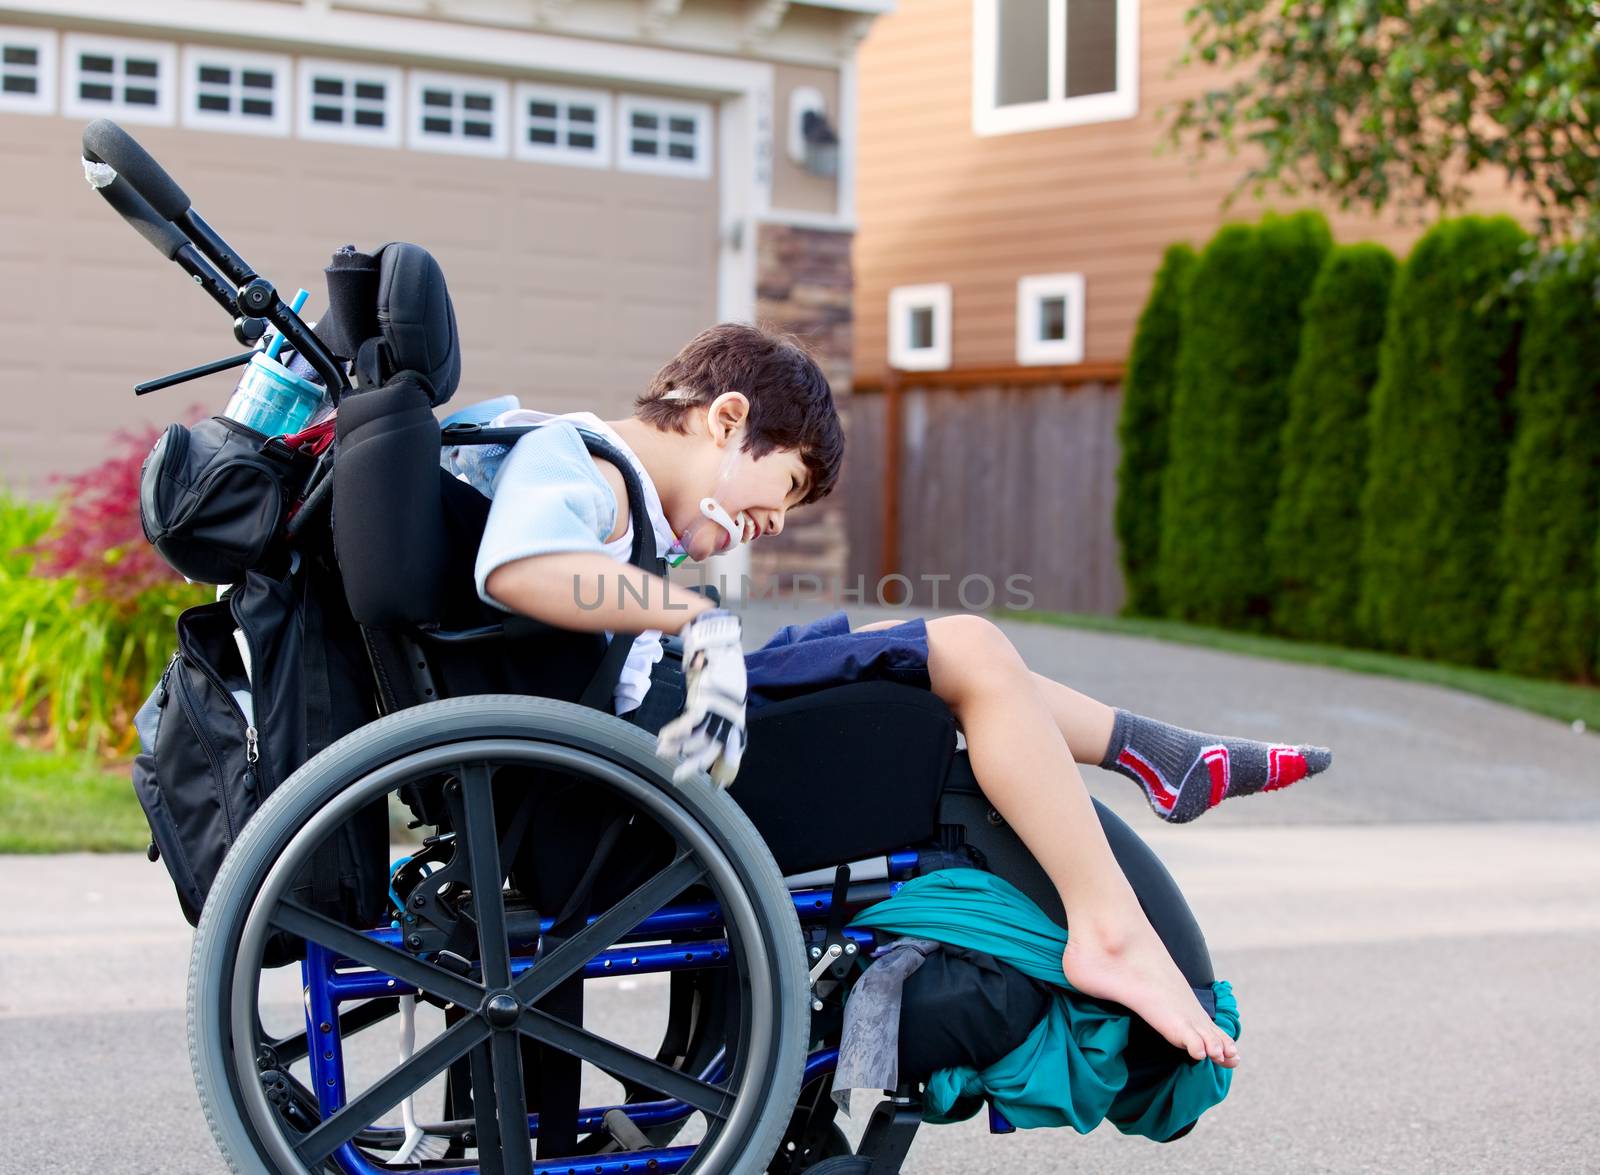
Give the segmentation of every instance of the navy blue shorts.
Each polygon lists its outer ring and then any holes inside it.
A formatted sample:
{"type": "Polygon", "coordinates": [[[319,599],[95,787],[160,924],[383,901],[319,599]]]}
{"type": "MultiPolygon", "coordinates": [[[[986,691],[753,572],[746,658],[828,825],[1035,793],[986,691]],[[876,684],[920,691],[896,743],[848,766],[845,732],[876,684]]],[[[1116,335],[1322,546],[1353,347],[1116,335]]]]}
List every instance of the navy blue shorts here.
{"type": "MultiPolygon", "coordinates": [[[[746,654],[749,710],[756,710],[766,703],[854,682],[884,680],[929,689],[927,624],[920,618],[870,632],[851,632],[847,614],[841,610],[810,624],[785,626],[759,649],[746,654]]],[[[652,668],[652,683],[641,705],[622,717],[653,733],[682,710],[684,699],[683,674],[678,658],[668,655],[652,668]]]]}
{"type": "Polygon", "coordinates": [[[760,648],[745,655],[751,706],[835,686],[870,680],[884,680],[929,689],[927,627],[921,617],[886,628],[863,632],[850,630],[847,614],[842,610],[809,624],[785,626],[760,648]]]}

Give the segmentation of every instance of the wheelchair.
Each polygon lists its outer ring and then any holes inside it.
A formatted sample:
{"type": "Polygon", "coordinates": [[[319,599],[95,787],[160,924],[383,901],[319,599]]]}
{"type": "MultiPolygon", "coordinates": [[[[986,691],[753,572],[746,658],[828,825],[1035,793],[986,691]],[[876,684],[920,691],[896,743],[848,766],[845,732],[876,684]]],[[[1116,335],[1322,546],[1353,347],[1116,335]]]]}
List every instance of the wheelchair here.
{"type": "MultiPolygon", "coordinates": [[[[741,777],[725,792],[701,777],[679,784],[655,753],[653,732],[608,711],[620,639],[559,630],[484,607],[469,576],[489,502],[439,468],[441,445],[513,442],[516,433],[439,426],[433,414],[460,378],[454,315],[438,266],[417,246],[394,246],[356,311],[335,306],[314,331],[195,213],[182,189],[119,127],[100,121],[84,132],[85,159],[100,167],[98,192],[232,315],[240,342],[253,343],[269,320],[338,398],[337,443],[315,459],[280,548],[300,586],[292,622],[301,649],[316,653],[316,689],[293,701],[308,755],[271,792],[228,847],[199,915],[187,985],[190,1053],[201,1104],[222,1154],[237,1171],[315,1172],[468,1171],[554,1175],[897,1173],[923,1118],[922,1083],[936,1065],[958,1063],[925,1046],[874,1110],[857,1148],[839,1127],[832,1091],[845,999],[880,941],[850,919],[913,877],[946,867],[984,867],[1016,885],[1059,923],[1065,918],[1047,877],[979,791],[949,709],[927,691],[881,681],[844,685],[754,708],[741,777]],[[371,335],[332,348],[322,336],[351,332],[356,321],[371,335]],[[296,1005],[282,999],[284,975],[296,965],[296,1005]]],[[[1020,1043],[1040,1013],[1018,972],[999,978],[1006,997],[972,1001],[953,965],[936,984],[906,983],[901,1045],[960,1012],[982,1030],[965,1044],[996,1059],[1020,1043]]],[[[1114,852],[1189,983],[1201,990],[1214,979],[1203,936],[1175,883],[1149,849],[1114,814],[1098,809],[1114,852]]],[[[595,438],[589,447],[622,468],[638,518],[643,493],[629,465],[595,438]]],[[[634,562],[655,565],[639,528],[634,562]]],[[[990,1106],[991,1130],[1011,1128],[990,1106]]]]}

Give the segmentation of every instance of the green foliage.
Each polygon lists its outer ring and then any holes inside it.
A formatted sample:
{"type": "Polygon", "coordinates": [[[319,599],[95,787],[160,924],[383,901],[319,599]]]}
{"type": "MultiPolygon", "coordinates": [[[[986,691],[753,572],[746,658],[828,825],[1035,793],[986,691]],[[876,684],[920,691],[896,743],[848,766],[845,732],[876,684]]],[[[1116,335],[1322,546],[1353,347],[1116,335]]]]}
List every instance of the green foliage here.
{"type": "Polygon", "coordinates": [[[1161,481],[1167,460],[1169,422],[1179,342],[1181,299],[1199,257],[1187,243],[1168,246],[1134,336],[1124,384],[1124,397],[1119,427],[1120,457],[1115,521],[1128,595],[1126,612],[1136,615],[1159,615],[1161,608],[1157,566],[1160,538],[1161,481]]]}
{"type": "Polygon", "coordinates": [[[1509,461],[1500,548],[1500,565],[1505,584],[1492,632],[1493,646],[1500,666],[1517,673],[1582,679],[1589,677],[1600,632],[1600,578],[1597,574],[1595,537],[1600,530],[1600,321],[1593,296],[1600,275],[1600,258],[1592,251],[1571,254],[1566,264],[1548,265],[1532,288],[1513,404],[1517,423],[1509,461]]]}
{"type": "Polygon", "coordinates": [[[1303,302],[1331,242],[1328,228],[1320,214],[1302,213],[1287,217],[1267,216],[1259,226],[1232,224],[1220,229],[1199,260],[1185,298],[1162,501],[1159,582],[1165,611],[1174,618],[1226,626],[1258,622],[1269,609],[1271,588],[1264,547],[1268,523],[1279,480],[1279,439],[1287,408],[1286,386],[1298,350],[1303,302]]]}
{"type": "Polygon", "coordinates": [[[48,753],[20,748],[0,730],[0,853],[32,853],[82,851],[131,851],[141,849],[149,842],[149,829],[124,771],[110,770],[88,753],[48,753]]]}
{"type": "Polygon", "coordinates": [[[1213,144],[1248,145],[1253,161],[1240,185],[1320,192],[1376,210],[1390,204],[1436,210],[1458,207],[1466,200],[1468,175],[1483,169],[1502,169],[1539,208],[1549,235],[1595,215],[1595,193],[1600,190],[1600,155],[1593,146],[1600,121],[1600,54],[1595,51],[1596,16],[1592,0],[1209,0],[1189,8],[1190,47],[1185,56],[1226,70],[1228,82],[1178,104],[1168,130],[1173,141],[1191,141],[1201,155],[1213,144]]]}
{"type": "Polygon", "coordinates": [[[1299,355],[1289,385],[1289,411],[1281,442],[1286,458],[1268,535],[1268,553],[1278,588],[1272,619],[1277,631],[1303,639],[1342,644],[1358,644],[1356,617],[1361,537],[1360,500],[1367,473],[1367,415],[1397,262],[1387,249],[1374,243],[1336,247],[1328,254],[1305,303],[1299,355]]]}
{"type": "Polygon", "coordinates": [[[1488,629],[1498,596],[1497,552],[1511,422],[1507,399],[1515,367],[1517,312],[1508,284],[1527,238],[1511,219],[1469,217],[1441,222],[1421,238],[1397,278],[1380,355],[1380,376],[1373,395],[1368,483],[1362,501],[1363,521],[1361,615],[1363,629],[1379,647],[1415,655],[1478,665],[1489,661],[1488,629]]]}
{"type": "Polygon", "coordinates": [[[39,562],[50,549],[57,525],[57,507],[0,497],[0,710],[14,729],[56,747],[124,753],[132,747],[131,717],[173,650],[175,617],[185,608],[206,599],[205,590],[174,579],[146,588],[131,600],[105,590],[102,581],[86,575],[53,576],[40,571],[39,562]]]}

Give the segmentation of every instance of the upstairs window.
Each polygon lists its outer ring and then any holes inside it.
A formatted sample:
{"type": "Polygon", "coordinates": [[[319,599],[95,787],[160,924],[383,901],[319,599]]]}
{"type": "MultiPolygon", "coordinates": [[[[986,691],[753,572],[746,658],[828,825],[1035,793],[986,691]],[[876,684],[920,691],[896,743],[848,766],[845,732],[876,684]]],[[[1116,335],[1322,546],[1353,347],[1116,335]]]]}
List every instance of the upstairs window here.
{"type": "Polygon", "coordinates": [[[288,57],[191,46],[183,51],[184,98],[183,125],[225,131],[239,131],[282,136],[289,134],[288,99],[290,68],[288,57]]]}
{"type": "Polygon", "coordinates": [[[176,46],[157,42],[67,34],[64,39],[65,87],[63,114],[76,118],[112,117],[125,122],[170,125],[175,117],[176,46]]]}
{"type": "Polygon", "coordinates": [[[400,105],[401,75],[398,69],[355,63],[302,59],[299,66],[298,134],[307,139],[397,147],[401,141],[400,105]]]}
{"type": "Polygon", "coordinates": [[[619,150],[618,167],[625,170],[708,177],[711,169],[710,132],[710,107],[702,103],[683,102],[624,94],[619,103],[618,126],[619,150]]]}
{"type": "Polygon", "coordinates": [[[974,0],[974,62],[973,125],[978,135],[1003,134],[1130,118],[1137,114],[1138,31],[1138,0],[974,0]]]}
{"type": "Polygon", "coordinates": [[[889,361],[891,366],[906,371],[947,369],[951,361],[951,328],[952,296],[949,284],[929,284],[894,288],[890,293],[889,314],[889,361]]]}
{"type": "Polygon", "coordinates": [[[56,37],[54,33],[42,30],[0,26],[0,110],[47,114],[55,111],[56,93],[56,37]]]}
{"type": "Polygon", "coordinates": [[[504,156],[507,152],[507,112],[509,88],[506,82],[479,77],[413,72],[409,76],[410,118],[407,141],[413,148],[460,153],[504,156]]]}
{"type": "Polygon", "coordinates": [[[527,83],[518,86],[516,92],[517,127],[514,153],[521,159],[585,166],[604,167],[609,165],[611,157],[610,135],[612,108],[610,95],[605,92],[527,83]]]}
{"type": "Polygon", "coordinates": [[[1078,364],[1084,361],[1084,277],[1079,273],[1025,276],[1018,283],[1017,312],[1017,361],[1025,365],[1058,364],[1078,364]]]}

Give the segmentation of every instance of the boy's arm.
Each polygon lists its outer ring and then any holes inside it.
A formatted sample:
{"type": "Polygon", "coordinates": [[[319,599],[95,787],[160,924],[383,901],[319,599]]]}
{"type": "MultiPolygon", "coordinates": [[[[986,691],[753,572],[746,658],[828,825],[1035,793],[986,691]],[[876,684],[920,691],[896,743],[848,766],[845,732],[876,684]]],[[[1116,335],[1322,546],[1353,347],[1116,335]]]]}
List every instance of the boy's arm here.
{"type": "Polygon", "coordinates": [[[489,595],[504,607],[568,630],[640,632],[651,629],[670,634],[679,632],[693,617],[716,606],[711,601],[686,587],[671,585],[668,580],[596,552],[571,551],[530,556],[504,563],[489,573],[485,585],[489,595]]]}

